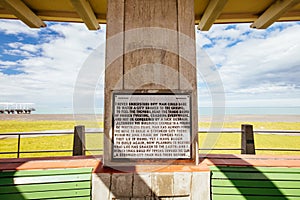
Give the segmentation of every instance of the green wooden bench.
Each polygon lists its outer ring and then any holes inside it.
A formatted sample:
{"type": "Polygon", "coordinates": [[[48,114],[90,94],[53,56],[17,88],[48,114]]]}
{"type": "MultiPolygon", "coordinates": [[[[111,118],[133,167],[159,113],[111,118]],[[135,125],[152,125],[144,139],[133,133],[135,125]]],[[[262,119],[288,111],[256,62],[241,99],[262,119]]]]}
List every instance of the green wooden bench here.
{"type": "Polygon", "coordinates": [[[281,200],[300,200],[300,168],[272,167],[210,167],[212,174],[211,184],[212,192],[212,200],[281,200]]]}
{"type": "Polygon", "coordinates": [[[73,168],[71,169],[55,169],[35,170],[31,170],[9,171],[0,172],[0,200],[11,200],[40,199],[57,199],[61,200],[64,199],[69,200],[73,199],[80,200],[87,200],[91,199],[91,176],[92,168],[73,168]]]}

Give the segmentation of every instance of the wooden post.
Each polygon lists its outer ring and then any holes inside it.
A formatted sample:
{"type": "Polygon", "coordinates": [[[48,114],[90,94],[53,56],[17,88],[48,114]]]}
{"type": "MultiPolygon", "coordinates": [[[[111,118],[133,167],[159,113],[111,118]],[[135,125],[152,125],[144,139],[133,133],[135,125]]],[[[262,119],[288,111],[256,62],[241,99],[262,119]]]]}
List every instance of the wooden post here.
{"type": "Polygon", "coordinates": [[[18,140],[17,153],[17,158],[20,158],[20,145],[21,135],[19,132],[18,136],[18,140]]]}
{"type": "Polygon", "coordinates": [[[85,126],[81,125],[79,125],[74,127],[74,134],[73,151],[73,156],[76,156],[85,155],[85,126]]]}
{"type": "Polygon", "coordinates": [[[248,124],[242,124],[241,129],[242,136],[241,137],[241,148],[242,146],[241,154],[255,154],[254,136],[253,133],[253,126],[248,124]]]}

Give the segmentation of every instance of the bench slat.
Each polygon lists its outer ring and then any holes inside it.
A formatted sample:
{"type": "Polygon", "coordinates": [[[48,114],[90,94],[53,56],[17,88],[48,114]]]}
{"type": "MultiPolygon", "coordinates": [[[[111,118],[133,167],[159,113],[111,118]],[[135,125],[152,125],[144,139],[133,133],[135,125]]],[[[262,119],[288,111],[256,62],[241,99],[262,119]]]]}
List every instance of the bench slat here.
{"type": "Polygon", "coordinates": [[[218,179],[236,179],[241,180],[239,179],[248,180],[289,180],[300,181],[300,174],[288,173],[265,173],[255,172],[257,173],[251,172],[244,172],[246,173],[238,172],[212,172],[213,174],[213,178],[218,179]]]}
{"type": "Polygon", "coordinates": [[[28,170],[10,171],[4,171],[0,172],[0,178],[9,177],[20,177],[37,176],[42,176],[51,175],[49,176],[56,175],[77,174],[89,174],[92,172],[92,168],[74,168],[72,169],[55,169],[37,170],[28,170]]]}
{"type": "Polygon", "coordinates": [[[296,168],[280,167],[220,167],[213,166],[209,167],[211,171],[216,171],[229,172],[233,171],[238,172],[260,172],[264,173],[268,172],[279,173],[300,173],[300,168],[296,168]]]}
{"type": "Polygon", "coordinates": [[[212,199],[213,200],[299,200],[299,197],[288,197],[265,196],[253,196],[231,195],[214,195],[212,199]]]}
{"type": "Polygon", "coordinates": [[[83,197],[87,196],[86,197],[90,196],[90,189],[83,189],[79,190],[78,189],[74,190],[61,190],[51,191],[39,192],[35,192],[16,194],[0,194],[0,199],[7,200],[19,200],[30,199],[28,200],[39,199],[60,198],[83,197]]]}
{"type": "Polygon", "coordinates": [[[271,196],[300,196],[300,189],[283,189],[275,188],[277,189],[265,188],[246,188],[226,187],[213,187],[212,189],[212,193],[215,194],[221,194],[240,195],[252,195],[271,196]]]}
{"type": "Polygon", "coordinates": [[[259,181],[253,180],[222,180],[212,178],[212,185],[215,186],[220,186],[229,187],[227,186],[236,187],[249,187],[268,188],[289,188],[293,189],[294,188],[296,189],[297,187],[300,191],[300,182],[298,181],[269,181],[271,180],[264,181],[262,180],[258,182],[259,181]]]}
{"type": "Polygon", "coordinates": [[[46,183],[63,182],[82,181],[89,181],[91,178],[91,174],[77,174],[73,175],[64,175],[46,176],[42,176],[26,177],[8,178],[4,178],[0,179],[0,186],[6,185],[10,185],[29,184],[46,183]]]}
{"type": "MultiPolygon", "coordinates": [[[[70,198],[58,198],[60,199],[54,198],[53,199],[51,198],[52,199],[47,198],[47,200],[73,200],[75,199],[72,197],[70,198]]],[[[76,197],[76,199],[75,200],[91,200],[91,197],[89,196],[85,196],[87,197],[76,197]]]]}
{"type": "Polygon", "coordinates": [[[274,200],[272,199],[281,200],[296,200],[300,199],[300,168],[274,167],[226,167],[210,167],[212,174],[212,178],[211,182],[212,186],[212,200],[274,200]]]}
{"type": "Polygon", "coordinates": [[[51,191],[72,189],[88,189],[92,186],[91,185],[90,181],[85,181],[81,182],[70,182],[54,183],[38,184],[18,185],[4,186],[0,186],[0,194],[5,194],[12,193],[10,194],[17,193],[32,192],[47,191],[51,191]]]}

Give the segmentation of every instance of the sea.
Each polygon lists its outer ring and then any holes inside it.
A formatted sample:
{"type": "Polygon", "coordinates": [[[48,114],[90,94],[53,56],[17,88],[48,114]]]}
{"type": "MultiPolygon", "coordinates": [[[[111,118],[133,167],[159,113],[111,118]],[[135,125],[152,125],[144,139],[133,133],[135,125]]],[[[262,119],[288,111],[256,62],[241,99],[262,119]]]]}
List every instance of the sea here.
{"type": "Polygon", "coordinates": [[[211,107],[200,107],[198,110],[199,115],[204,115],[204,116],[208,115],[212,115],[214,111],[218,113],[223,111],[221,110],[224,110],[226,115],[300,115],[300,107],[225,107],[225,109],[219,108],[215,108],[216,111],[211,107]]]}
{"type": "MultiPolygon", "coordinates": [[[[298,107],[227,107],[223,108],[217,107],[218,108],[208,107],[200,107],[198,108],[198,112],[200,116],[211,116],[215,113],[229,115],[300,115],[300,107],[296,106],[298,107]]],[[[33,114],[74,114],[73,109],[74,108],[54,108],[56,109],[50,108],[41,108],[37,107],[33,114]]],[[[93,113],[87,113],[90,114],[103,114],[103,108],[95,108],[93,113]]]]}

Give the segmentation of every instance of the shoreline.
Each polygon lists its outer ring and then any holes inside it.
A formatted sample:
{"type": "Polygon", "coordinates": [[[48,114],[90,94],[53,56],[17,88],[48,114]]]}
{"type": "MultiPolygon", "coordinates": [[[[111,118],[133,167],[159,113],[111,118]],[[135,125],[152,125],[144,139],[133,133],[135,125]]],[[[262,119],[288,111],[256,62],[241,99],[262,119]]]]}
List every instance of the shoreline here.
{"type": "MultiPolygon", "coordinates": [[[[79,115],[67,114],[18,114],[20,115],[14,114],[0,114],[0,120],[3,121],[11,120],[20,121],[82,121],[103,121],[103,115],[101,114],[94,115],[92,114],[83,114],[79,115]]],[[[300,115],[250,115],[246,114],[248,115],[225,115],[224,118],[224,122],[241,122],[245,121],[246,122],[300,122],[300,115]]],[[[212,118],[212,116],[199,116],[198,119],[199,122],[211,122],[212,118]]],[[[218,120],[223,120],[223,118],[219,118],[221,119],[215,119],[218,120]]]]}

